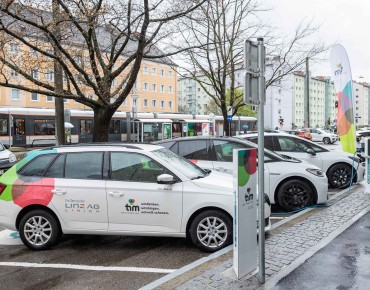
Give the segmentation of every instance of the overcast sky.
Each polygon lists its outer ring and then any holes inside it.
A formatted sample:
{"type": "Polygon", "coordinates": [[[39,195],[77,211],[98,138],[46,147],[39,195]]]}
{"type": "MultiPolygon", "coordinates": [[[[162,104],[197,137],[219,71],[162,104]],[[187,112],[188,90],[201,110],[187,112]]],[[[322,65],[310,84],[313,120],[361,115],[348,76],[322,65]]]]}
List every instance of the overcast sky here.
{"type": "MultiPolygon", "coordinates": [[[[370,6],[370,0],[262,0],[267,5],[273,9],[267,12],[273,24],[281,29],[282,34],[292,33],[302,20],[306,19],[309,20],[313,18],[315,24],[321,24],[317,37],[322,40],[326,40],[328,44],[336,42],[344,46],[347,51],[351,65],[353,80],[370,82],[370,6]]],[[[315,65],[311,68],[312,75],[331,75],[329,59],[319,64],[315,65]]]]}

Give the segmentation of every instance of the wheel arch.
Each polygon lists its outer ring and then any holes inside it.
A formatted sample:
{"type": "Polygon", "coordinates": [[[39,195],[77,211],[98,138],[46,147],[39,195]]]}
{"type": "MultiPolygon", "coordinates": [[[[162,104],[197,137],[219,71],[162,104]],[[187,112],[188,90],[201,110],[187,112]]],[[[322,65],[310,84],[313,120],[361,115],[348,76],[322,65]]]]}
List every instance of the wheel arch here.
{"type": "Polygon", "coordinates": [[[313,203],[316,204],[318,199],[317,190],[315,186],[309,179],[299,176],[291,176],[293,177],[288,177],[284,179],[281,181],[280,182],[276,188],[274,194],[275,204],[278,204],[278,197],[277,199],[278,192],[283,184],[287,182],[288,181],[297,179],[307,183],[310,185],[313,190],[313,203]]]}
{"type": "Polygon", "coordinates": [[[188,220],[186,226],[186,236],[188,237],[191,225],[196,216],[200,213],[204,211],[211,210],[216,210],[221,212],[225,214],[231,219],[232,224],[233,226],[233,217],[225,210],[219,207],[214,206],[210,206],[208,207],[204,207],[197,210],[193,213],[192,214],[188,220]]]}
{"type": "Polygon", "coordinates": [[[61,224],[58,217],[57,216],[54,212],[54,211],[47,207],[42,205],[36,204],[32,205],[30,205],[24,208],[18,213],[15,226],[16,226],[17,230],[19,230],[19,226],[22,218],[29,212],[33,210],[43,210],[47,212],[53,216],[56,220],[59,228],[62,233],[62,229],[61,224]]]}

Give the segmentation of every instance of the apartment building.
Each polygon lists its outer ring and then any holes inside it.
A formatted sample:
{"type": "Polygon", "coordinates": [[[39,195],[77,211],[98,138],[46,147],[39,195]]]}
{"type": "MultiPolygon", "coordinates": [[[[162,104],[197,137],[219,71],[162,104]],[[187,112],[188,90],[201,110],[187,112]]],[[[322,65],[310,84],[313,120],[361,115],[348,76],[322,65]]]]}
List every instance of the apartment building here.
{"type": "MultiPolygon", "coordinates": [[[[131,111],[134,107],[139,112],[159,112],[163,113],[167,112],[172,113],[177,112],[178,105],[176,96],[177,84],[177,76],[173,68],[174,64],[168,59],[160,59],[156,61],[143,60],[135,85],[129,95],[119,108],[118,111],[131,111]]],[[[28,69],[32,77],[45,83],[54,83],[54,72],[52,60],[31,50],[26,46],[18,42],[13,41],[6,44],[4,47],[7,57],[17,60],[22,61],[22,67],[28,69]]],[[[0,87],[0,106],[15,107],[44,108],[54,108],[54,97],[27,92],[16,88],[0,87]]],[[[8,70],[5,77],[9,79],[14,83],[28,87],[36,87],[33,83],[22,76],[13,70],[8,70]]],[[[64,104],[65,108],[70,109],[91,109],[75,100],[65,99],[64,104]]],[[[97,98],[90,87],[84,85],[82,80],[80,80],[76,77],[82,91],[87,97],[92,99],[97,98]]],[[[111,90],[114,91],[120,86],[124,86],[123,81],[128,71],[124,71],[113,81],[111,90]]],[[[76,55],[76,61],[81,63],[83,55],[76,55]]],[[[66,88],[67,80],[64,76],[64,85],[66,88]]],[[[124,56],[117,62],[119,63],[124,61],[124,56]]]]}
{"type": "Polygon", "coordinates": [[[357,126],[367,126],[369,123],[369,86],[367,83],[355,82],[354,80],[353,85],[353,91],[355,120],[357,126]]]}

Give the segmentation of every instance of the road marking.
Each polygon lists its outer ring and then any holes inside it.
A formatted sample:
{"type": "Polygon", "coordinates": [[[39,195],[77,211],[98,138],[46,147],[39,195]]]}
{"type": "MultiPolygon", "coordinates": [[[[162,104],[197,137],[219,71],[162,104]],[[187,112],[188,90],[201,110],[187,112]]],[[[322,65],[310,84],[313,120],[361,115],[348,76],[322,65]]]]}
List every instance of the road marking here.
{"type": "Polygon", "coordinates": [[[287,217],[274,217],[270,216],[270,219],[281,220],[285,219],[287,217]]]}
{"type": "Polygon", "coordinates": [[[117,267],[95,266],[82,265],[70,264],[41,264],[37,263],[17,262],[0,262],[0,266],[16,267],[35,268],[45,268],[68,269],[82,270],[97,271],[107,271],[130,272],[154,273],[160,273],[167,274],[172,273],[178,269],[168,269],[152,268],[130,267],[117,267]]]}

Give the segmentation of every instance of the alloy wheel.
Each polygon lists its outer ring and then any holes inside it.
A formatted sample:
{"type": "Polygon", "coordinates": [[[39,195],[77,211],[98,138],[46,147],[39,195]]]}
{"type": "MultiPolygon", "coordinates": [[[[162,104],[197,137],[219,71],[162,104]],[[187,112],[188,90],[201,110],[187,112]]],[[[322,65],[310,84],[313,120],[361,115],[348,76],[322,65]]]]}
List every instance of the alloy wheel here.
{"type": "Polygon", "coordinates": [[[31,244],[37,246],[41,246],[46,244],[50,239],[52,235],[52,227],[50,223],[45,217],[39,216],[33,216],[27,220],[24,226],[24,234],[27,241],[31,244]]]}
{"type": "Polygon", "coordinates": [[[225,223],[220,219],[216,217],[206,217],[198,224],[197,229],[197,235],[198,239],[204,246],[212,248],[220,247],[226,241],[228,234],[227,227],[225,223]]]}

